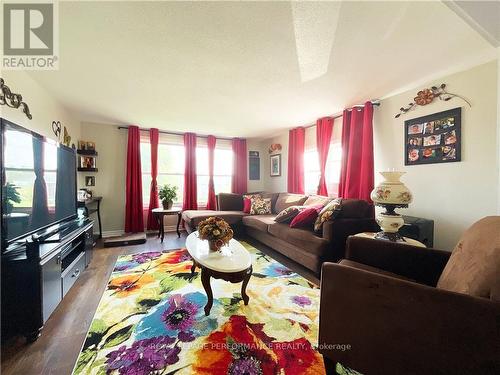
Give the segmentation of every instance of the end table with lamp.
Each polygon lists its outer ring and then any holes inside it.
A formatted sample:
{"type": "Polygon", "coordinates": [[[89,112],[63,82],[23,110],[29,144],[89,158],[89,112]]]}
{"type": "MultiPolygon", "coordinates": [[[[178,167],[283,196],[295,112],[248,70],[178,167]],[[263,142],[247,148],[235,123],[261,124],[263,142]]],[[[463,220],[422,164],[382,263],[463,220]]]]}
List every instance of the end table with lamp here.
{"type": "Polygon", "coordinates": [[[179,238],[180,238],[180,226],[182,211],[181,207],[173,207],[169,209],[161,208],[156,208],[152,210],[153,215],[157,218],[159,224],[159,228],[158,237],[161,237],[161,243],[164,239],[164,216],[173,216],[177,215],[178,219],[177,222],[176,231],[179,238]]]}

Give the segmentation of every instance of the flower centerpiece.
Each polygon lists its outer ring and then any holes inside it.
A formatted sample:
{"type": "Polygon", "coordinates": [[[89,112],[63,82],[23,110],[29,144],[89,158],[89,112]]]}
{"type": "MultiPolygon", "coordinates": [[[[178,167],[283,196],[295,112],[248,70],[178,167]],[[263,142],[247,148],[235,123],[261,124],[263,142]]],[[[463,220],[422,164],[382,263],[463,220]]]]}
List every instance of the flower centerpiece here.
{"type": "Polygon", "coordinates": [[[210,217],[199,223],[198,228],[199,238],[203,240],[207,240],[209,243],[210,250],[214,251],[218,251],[222,246],[227,245],[233,236],[233,231],[230,226],[226,221],[219,217],[210,217]]]}

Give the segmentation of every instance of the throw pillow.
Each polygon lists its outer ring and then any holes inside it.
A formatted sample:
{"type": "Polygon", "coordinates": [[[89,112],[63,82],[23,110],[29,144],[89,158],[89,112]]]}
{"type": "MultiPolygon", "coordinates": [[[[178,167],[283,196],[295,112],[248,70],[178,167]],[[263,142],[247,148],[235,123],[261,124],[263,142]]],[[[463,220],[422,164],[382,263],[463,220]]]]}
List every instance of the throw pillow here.
{"type": "Polygon", "coordinates": [[[256,198],[252,198],[251,200],[251,204],[250,215],[262,215],[271,214],[271,199],[266,198],[266,199],[260,198],[262,197],[258,197],[256,198]]]}
{"type": "Polygon", "coordinates": [[[315,221],[322,207],[320,204],[316,206],[310,206],[306,207],[298,214],[295,217],[291,222],[289,226],[292,228],[305,227],[311,227],[315,221]]]}
{"type": "Polygon", "coordinates": [[[340,198],[336,198],[329,203],[325,206],[323,208],[319,213],[315,221],[314,226],[314,230],[317,232],[321,232],[324,222],[335,219],[339,215],[341,211],[342,205],[342,201],[340,198]]]}
{"type": "Polygon", "coordinates": [[[274,220],[279,223],[287,223],[289,222],[298,215],[303,208],[302,206],[292,206],[287,208],[286,208],[279,213],[275,218],[274,220]]]}
{"type": "Polygon", "coordinates": [[[249,214],[250,214],[251,206],[251,199],[255,197],[260,197],[260,195],[258,194],[245,194],[247,195],[243,195],[243,212],[249,214]]]}

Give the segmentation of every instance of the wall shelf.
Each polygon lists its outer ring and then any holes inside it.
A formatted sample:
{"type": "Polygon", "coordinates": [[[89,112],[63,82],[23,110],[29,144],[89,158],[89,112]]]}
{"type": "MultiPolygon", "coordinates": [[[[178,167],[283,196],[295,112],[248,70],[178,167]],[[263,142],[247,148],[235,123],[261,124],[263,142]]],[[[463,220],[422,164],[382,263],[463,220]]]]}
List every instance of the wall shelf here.
{"type": "Polygon", "coordinates": [[[77,168],[79,172],[98,172],[98,168],[87,168],[79,167],[77,168]]]}
{"type": "Polygon", "coordinates": [[[77,152],[78,155],[91,156],[98,156],[98,152],[94,150],[84,150],[78,149],[77,152]]]}

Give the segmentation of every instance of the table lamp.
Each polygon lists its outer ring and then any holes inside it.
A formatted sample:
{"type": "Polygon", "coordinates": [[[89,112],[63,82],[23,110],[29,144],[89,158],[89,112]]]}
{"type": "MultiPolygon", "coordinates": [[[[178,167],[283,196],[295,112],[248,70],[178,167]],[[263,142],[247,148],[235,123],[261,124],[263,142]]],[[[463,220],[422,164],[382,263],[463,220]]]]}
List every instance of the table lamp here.
{"type": "Polygon", "coordinates": [[[404,221],[401,215],[395,212],[395,208],[407,208],[412,201],[412,195],[410,191],[400,180],[401,176],[406,172],[387,171],[379,173],[385,178],[380,184],[375,187],[370,196],[375,205],[381,207],[385,207],[385,212],[379,213],[376,218],[377,223],[381,227],[382,231],[376,234],[375,238],[387,240],[395,242],[404,241],[403,237],[397,231],[404,225],[404,221]]]}

